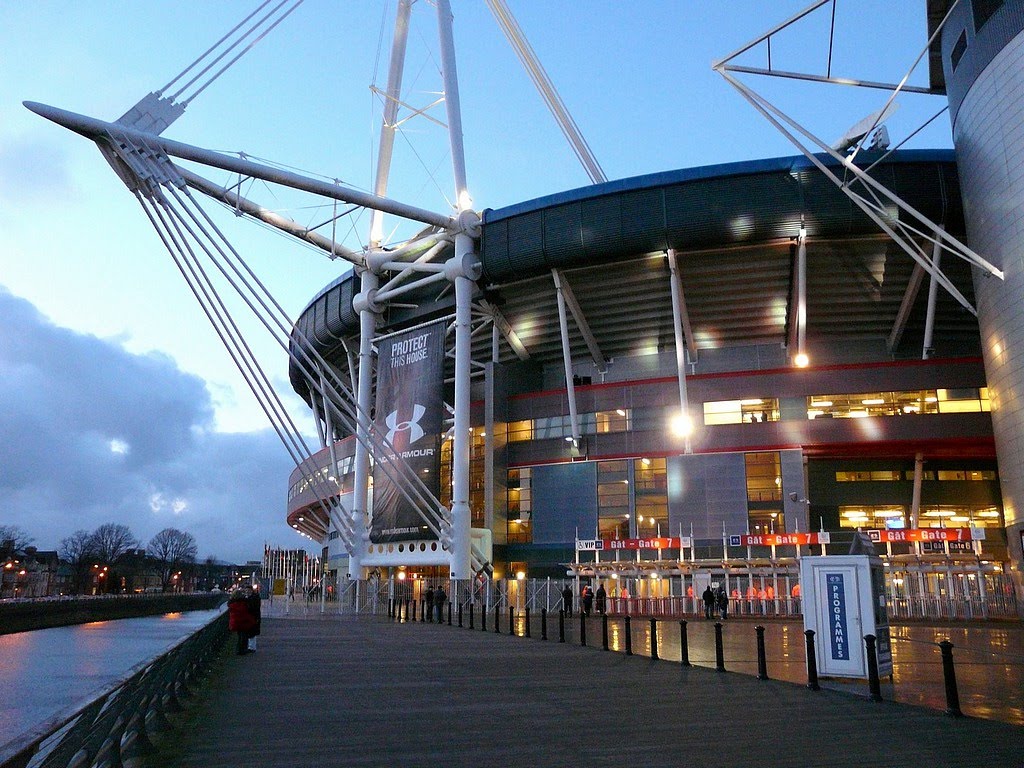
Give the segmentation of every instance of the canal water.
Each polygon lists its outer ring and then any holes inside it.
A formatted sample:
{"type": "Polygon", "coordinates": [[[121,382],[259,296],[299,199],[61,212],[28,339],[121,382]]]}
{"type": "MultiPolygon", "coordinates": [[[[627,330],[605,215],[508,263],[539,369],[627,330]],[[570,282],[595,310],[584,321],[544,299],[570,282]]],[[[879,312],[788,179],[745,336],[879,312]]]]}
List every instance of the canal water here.
{"type": "Polygon", "coordinates": [[[133,667],[159,654],[221,613],[221,609],[168,614],[157,616],[98,622],[72,626],[37,630],[0,636],[0,746],[74,705],[85,702],[120,678],[133,667]]]}

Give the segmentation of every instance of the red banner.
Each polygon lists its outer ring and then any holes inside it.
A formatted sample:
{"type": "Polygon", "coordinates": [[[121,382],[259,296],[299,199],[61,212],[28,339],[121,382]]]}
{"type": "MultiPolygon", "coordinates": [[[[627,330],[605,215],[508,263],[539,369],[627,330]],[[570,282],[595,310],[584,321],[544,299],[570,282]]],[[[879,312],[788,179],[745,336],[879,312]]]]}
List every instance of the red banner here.
{"type": "Polygon", "coordinates": [[[830,534],[826,532],[811,532],[809,533],[750,534],[739,535],[739,546],[790,546],[826,544],[830,543],[830,534]]]}
{"type": "Polygon", "coordinates": [[[577,540],[576,545],[577,551],[634,550],[641,549],[676,549],[691,546],[689,537],[654,537],[646,538],[599,540],[577,540]]]}
{"type": "Polygon", "coordinates": [[[972,528],[928,528],[924,529],[902,529],[868,530],[867,533],[872,541],[881,543],[896,542],[968,542],[973,540],[972,528]]]}

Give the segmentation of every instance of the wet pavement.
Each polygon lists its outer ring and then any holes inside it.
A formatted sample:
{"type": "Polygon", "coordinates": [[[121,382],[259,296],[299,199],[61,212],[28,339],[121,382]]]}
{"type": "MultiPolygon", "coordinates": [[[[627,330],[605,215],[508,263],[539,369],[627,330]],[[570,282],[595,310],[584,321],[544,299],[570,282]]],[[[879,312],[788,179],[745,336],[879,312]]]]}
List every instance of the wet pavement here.
{"type": "MultiPolygon", "coordinates": [[[[894,663],[893,677],[880,681],[883,699],[945,711],[947,704],[938,642],[945,640],[952,642],[960,706],[965,715],[1024,725],[1024,622],[992,622],[951,625],[900,624],[891,628],[894,663]]],[[[757,676],[756,624],[764,625],[768,677],[800,684],[807,684],[804,626],[801,621],[742,617],[722,621],[725,668],[730,672],[757,676]]],[[[693,665],[716,668],[714,620],[687,619],[688,658],[693,665]]],[[[277,601],[264,603],[264,615],[295,619],[321,617],[319,603],[277,601]]],[[[657,623],[659,658],[676,662],[680,661],[679,620],[662,620],[657,623]]],[[[641,656],[650,656],[649,619],[631,619],[632,653],[641,656]]],[[[622,654],[626,645],[623,617],[609,617],[609,650],[622,654]]],[[[867,681],[819,679],[822,687],[868,696],[867,681]]],[[[595,616],[588,619],[587,645],[601,650],[603,644],[601,620],[595,616]]],[[[565,620],[566,642],[579,644],[579,618],[565,620]]],[[[558,613],[548,619],[548,637],[558,641],[558,613]]],[[[531,616],[531,638],[541,638],[541,618],[531,616]]],[[[323,618],[338,617],[337,603],[325,605],[323,618]]],[[[521,616],[516,623],[515,635],[526,634],[521,616]]],[[[501,615],[501,630],[508,633],[508,614],[501,615]]],[[[488,617],[488,629],[493,632],[493,610],[488,617]]],[[[475,624],[479,632],[480,616],[477,611],[475,624]]]]}
{"type": "MultiPolygon", "coordinates": [[[[283,619],[266,610],[257,653],[244,656],[226,654],[149,767],[154,768],[229,768],[411,766],[571,766],[723,768],[761,766],[776,768],[891,768],[902,765],[935,768],[1006,768],[1023,764],[1024,728],[981,718],[952,719],[935,710],[885,701],[878,703],[835,690],[810,691],[801,685],[661,661],[600,650],[600,622],[587,626],[598,647],[583,648],[576,642],[540,641],[538,622],[528,638],[508,636],[507,614],[499,632],[475,630],[417,622],[401,623],[379,616],[327,613],[296,607],[283,619]]],[[[739,668],[745,633],[753,634],[753,623],[728,623],[727,663],[739,668]]],[[[694,629],[694,658],[705,658],[701,643],[710,623],[694,629]]],[[[799,627],[772,626],[777,646],[787,634],[794,643],[799,627]]],[[[672,632],[667,621],[661,649],[667,658],[672,632]]]]}
{"type": "Polygon", "coordinates": [[[22,733],[76,704],[87,700],[122,677],[127,671],[165,650],[222,612],[223,608],[214,610],[179,613],[37,630],[0,636],[0,744],[6,743],[22,733]]]}

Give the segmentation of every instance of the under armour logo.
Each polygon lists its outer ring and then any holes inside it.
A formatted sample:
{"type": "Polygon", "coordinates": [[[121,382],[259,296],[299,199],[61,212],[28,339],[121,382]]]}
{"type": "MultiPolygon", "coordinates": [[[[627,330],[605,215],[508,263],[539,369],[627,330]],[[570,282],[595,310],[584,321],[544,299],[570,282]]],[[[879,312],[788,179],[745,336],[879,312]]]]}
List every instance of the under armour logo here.
{"type": "Polygon", "coordinates": [[[386,436],[388,443],[394,443],[397,433],[405,431],[409,431],[409,444],[415,443],[425,435],[424,430],[420,427],[419,422],[425,413],[426,409],[423,405],[418,404],[414,404],[412,417],[409,421],[398,422],[398,410],[393,411],[386,416],[385,421],[388,431],[386,436]]]}

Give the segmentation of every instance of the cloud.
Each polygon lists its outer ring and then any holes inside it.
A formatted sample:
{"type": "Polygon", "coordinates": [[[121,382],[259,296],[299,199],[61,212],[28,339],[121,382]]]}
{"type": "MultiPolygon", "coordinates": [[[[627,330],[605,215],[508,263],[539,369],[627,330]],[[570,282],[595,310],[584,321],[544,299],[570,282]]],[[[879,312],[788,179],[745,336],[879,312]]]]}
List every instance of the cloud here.
{"type": "Polygon", "coordinates": [[[158,531],[171,525],[196,536],[201,558],[209,555],[238,562],[261,557],[264,542],[298,547],[297,537],[285,523],[285,487],[291,463],[272,430],[226,434],[215,431],[213,404],[204,380],[180,370],[171,358],[158,354],[133,355],[114,342],[56,326],[41,315],[32,304],[0,287],[0,441],[0,524],[17,525],[27,530],[41,549],[56,548],[62,538],[79,529],[91,530],[106,522],[124,523],[144,544],[158,531]]]}

